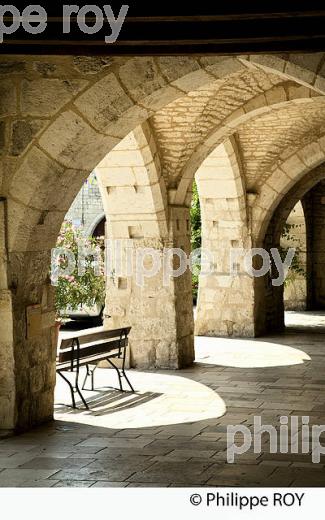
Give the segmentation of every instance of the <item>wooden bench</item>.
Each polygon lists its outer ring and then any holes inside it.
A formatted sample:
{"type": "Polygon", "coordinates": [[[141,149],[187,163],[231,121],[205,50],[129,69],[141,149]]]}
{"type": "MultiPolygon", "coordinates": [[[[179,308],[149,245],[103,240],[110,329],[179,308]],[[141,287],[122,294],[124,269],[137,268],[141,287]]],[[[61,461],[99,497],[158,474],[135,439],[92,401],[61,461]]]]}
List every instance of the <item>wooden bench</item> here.
{"type": "Polygon", "coordinates": [[[58,351],[56,367],[56,371],[70,387],[73,408],[76,408],[75,398],[74,394],[78,393],[85,407],[89,409],[88,405],[82,394],[79,383],[80,367],[86,366],[86,375],[81,390],[85,390],[86,383],[89,376],[91,377],[91,390],[94,390],[94,373],[99,362],[105,360],[117,371],[120,390],[123,391],[122,376],[126,380],[132,392],[135,392],[125,372],[125,368],[126,352],[128,344],[128,337],[131,327],[107,331],[81,332],[76,336],[61,340],[58,351]],[[66,372],[75,372],[75,385],[73,385],[63,373],[66,372]],[[112,361],[113,358],[122,360],[121,368],[118,368],[112,361]]]}

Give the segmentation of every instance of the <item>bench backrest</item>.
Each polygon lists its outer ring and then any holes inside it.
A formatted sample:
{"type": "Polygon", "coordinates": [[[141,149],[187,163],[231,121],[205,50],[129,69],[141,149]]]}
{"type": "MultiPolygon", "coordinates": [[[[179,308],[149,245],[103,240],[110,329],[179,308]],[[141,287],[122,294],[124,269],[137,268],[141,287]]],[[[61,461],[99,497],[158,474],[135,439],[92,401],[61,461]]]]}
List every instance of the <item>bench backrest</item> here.
{"type": "Polygon", "coordinates": [[[125,327],[119,329],[97,332],[86,334],[81,334],[72,338],[62,339],[59,347],[58,364],[71,361],[72,367],[74,361],[79,361],[89,357],[116,351],[118,357],[121,357],[123,349],[127,348],[128,342],[128,335],[132,327],[125,327]]]}

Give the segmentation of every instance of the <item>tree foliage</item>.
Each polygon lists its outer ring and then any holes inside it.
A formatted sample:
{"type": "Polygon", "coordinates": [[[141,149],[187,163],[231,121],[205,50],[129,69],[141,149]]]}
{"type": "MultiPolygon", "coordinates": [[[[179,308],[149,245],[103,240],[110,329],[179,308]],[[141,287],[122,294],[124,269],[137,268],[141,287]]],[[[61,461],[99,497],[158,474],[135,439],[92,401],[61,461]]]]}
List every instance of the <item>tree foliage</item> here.
{"type": "MultiPolygon", "coordinates": [[[[202,241],[201,238],[201,211],[198,191],[196,183],[194,181],[193,186],[193,190],[192,201],[190,210],[191,230],[191,245],[192,251],[201,248],[202,241]]],[[[195,268],[195,272],[192,273],[192,281],[193,299],[195,303],[197,299],[199,278],[199,270],[195,268]]]]}
{"type": "Polygon", "coordinates": [[[288,247],[280,246],[280,254],[282,261],[284,261],[290,247],[295,247],[295,254],[292,261],[288,274],[283,285],[287,286],[294,282],[298,277],[306,277],[306,273],[305,268],[301,260],[301,252],[300,241],[297,237],[292,234],[292,230],[302,226],[299,224],[289,224],[288,221],[285,225],[281,234],[281,238],[285,240],[288,245],[288,247]]]}

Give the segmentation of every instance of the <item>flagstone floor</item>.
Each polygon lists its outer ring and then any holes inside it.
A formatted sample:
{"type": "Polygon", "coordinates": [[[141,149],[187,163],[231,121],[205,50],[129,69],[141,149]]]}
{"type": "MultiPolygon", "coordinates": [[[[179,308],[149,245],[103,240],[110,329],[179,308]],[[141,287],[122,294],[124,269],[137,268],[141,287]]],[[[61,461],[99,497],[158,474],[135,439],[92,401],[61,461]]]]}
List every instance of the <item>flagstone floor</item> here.
{"type": "MultiPolygon", "coordinates": [[[[286,313],[286,334],[251,340],[196,337],[196,362],[192,367],[179,371],[128,371],[137,393],[121,393],[113,388],[117,383],[114,371],[107,369],[97,369],[95,382],[97,391],[85,394],[90,403],[90,411],[71,409],[68,386],[58,380],[56,392],[55,421],[25,434],[0,441],[0,487],[82,487],[285,486],[325,486],[325,455],[318,464],[312,462],[312,451],[316,446],[310,439],[309,453],[301,453],[301,416],[308,416],[310,425],[325,425],[325,313],[286,313]],[[298,438],[298,453],[270,453],[269,435],[265,432],[261,438],[261,450],[255,454],[259,435],[257,431],[250,437],[256,415],[264,425],[273,425],[279,432],[280,416],[293,416],[298,416],[299,432],[289,430],[289,448],[298,438]],[[227,428],[231,425],[247,426],[246,439],[253,441],[249,450],[240,455],[235,455],[235,463],[227,463],[227,428]]],[[[239,447],[243,441],[242,434],[237,433],[234,438],[239,447]]],[[[325,433],[320,437],[325,447],[325,433]]]]}

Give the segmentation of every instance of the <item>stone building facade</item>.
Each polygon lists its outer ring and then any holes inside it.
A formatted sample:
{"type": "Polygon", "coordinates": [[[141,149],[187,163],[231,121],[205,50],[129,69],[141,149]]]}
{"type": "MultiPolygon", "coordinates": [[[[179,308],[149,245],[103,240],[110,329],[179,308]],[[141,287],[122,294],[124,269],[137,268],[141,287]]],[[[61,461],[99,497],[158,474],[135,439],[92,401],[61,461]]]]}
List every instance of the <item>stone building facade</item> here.
{"type": "MultiPolygon", "coordinates": [[[[3,57],[0,64],[0,356],[0,424],[2,429],[17,430],[30,427],[52,417],[55,379],[55,338],[53,292],[49,279],[50,254],[65,216],[82,185],[92,171],[96,171],[110,238],[123,240],[135,249],[150,248],[163,255],[166,248],[180,248],[187,256],[190,251],[189,210],[193,180],[197,175],[203,218],[203,242],[213,257],[211,274],[200,283],[196,332],[203,335],[254,336],[283,328],[283,288],[273,286],[270,274],[258,278],[250,277],[243,267],[243,259],[238,260],[238,277],[229,272],[228,253],[233,249],[269,248],[278,247],[283,226],[294,206],[325,178],[325,70],[323,53],[280,55],[114,58],[45,56],[41,57],[3,57]]],[[[179,368],[190,365],[194,358],[194,326],[191,291],[191,276],[188,270],[162,284],[162,272],[148,279],[143,287],[138,285],[134,273],[109,278],[106,310],[113,318],[105,325],[131,324],[131,364],[135,367],[179,368]]],[[[306,223],[307,235],[318,229],[322,199],[317,200],[319,214],[314,212],[306,223]]],[[[322,256],[319,250],[317,263],[321,266],[322,256]]],[[[150,259],[144,259],[145,266],[150,269],[150,259]]]]}
{"type": "Polygon", "coordinates": [[[105,217],[100,191],[95,173],[93,171],[84,183],[82,187],[71,206],[65,217],[65,220],[69,220],[77,227],[82,227],[86,236],[92,235],[92,234],[98,225],[105,217]]]}

